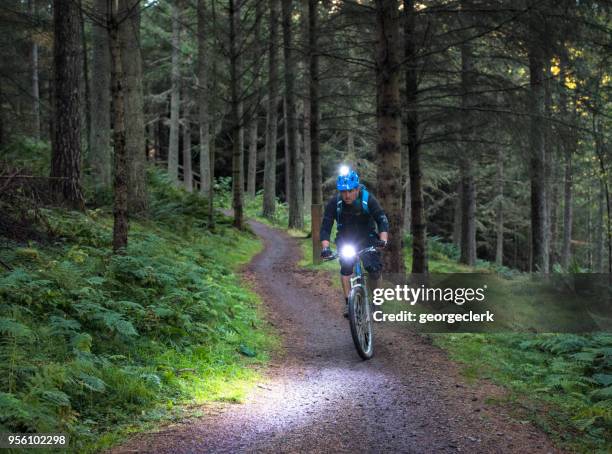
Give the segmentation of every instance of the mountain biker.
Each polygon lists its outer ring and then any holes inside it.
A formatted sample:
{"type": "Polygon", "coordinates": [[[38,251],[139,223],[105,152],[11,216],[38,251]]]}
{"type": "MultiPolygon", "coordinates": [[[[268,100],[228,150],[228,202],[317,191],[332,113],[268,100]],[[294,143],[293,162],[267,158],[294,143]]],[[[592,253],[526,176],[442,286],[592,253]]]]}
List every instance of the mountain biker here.
{"type": "MultiPolygon", "coordinates": [[[[333,196],[326,205],[320,231],[320,235],[322,250],[320,256],[324,259],[333,255],[330,246],[331,229],[335,220],[337,224],[337,232],[336,239],[337,249],[341,250],[343,244],[351,244],[357,251],[372,246],[383,248],[387,245],[389,225],[387,217],[376,198],[360,183],[358,173],[343,165],[337,178],[336,186],[339,193],[333,196]]],[[[382,266],[379,252],[369,252],[362,255],[361,259],[368,274],[372,289],[378,287],[381,276],[382,266]]],[[[348,317],[348,298],[350,290],[350,280],[357,257],[351,261],[340,256],[341,272],[341,279],[345,300],[344,316],[348,317]]]]}

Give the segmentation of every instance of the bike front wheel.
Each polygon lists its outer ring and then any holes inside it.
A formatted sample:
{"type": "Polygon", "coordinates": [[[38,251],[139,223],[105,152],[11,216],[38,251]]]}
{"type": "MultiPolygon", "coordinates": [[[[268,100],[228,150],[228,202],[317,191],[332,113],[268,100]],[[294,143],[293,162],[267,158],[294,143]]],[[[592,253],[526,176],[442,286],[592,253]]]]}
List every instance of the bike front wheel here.
{"type": "Polygon", "coordinates": [[[372,318],[371,309],[367,299],[366,293],[363,287],[357,286],[352,289],[349,296],[348,307],[348,315],[352,337],[358,353],[364,360],[370,359],[373,355],[373,339],[372,318]]]}

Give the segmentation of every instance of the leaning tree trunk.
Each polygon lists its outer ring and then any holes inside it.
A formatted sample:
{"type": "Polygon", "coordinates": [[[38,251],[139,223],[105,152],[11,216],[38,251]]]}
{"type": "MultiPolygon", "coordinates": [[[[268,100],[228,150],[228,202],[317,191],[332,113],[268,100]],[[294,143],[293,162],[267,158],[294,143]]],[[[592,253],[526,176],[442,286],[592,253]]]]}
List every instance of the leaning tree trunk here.
{"type": "Polygon", "coordinates": [[[172,37],[171,42],[172,48],[171,71],[171,79],[170,134],[168,156],[168,171],[170,179],[175,185],[179,185],[178,167],[179,163],[179,134],[180,94],[180,13],[178,3],[172,1],[172,37]]]}
{"type": "Polygon", "coordinates": [[[531,269],[536,272],[547,273],[549,269],[546,224],[546,196],[544,158],[543,124],[542,120],[543,112],[543,78],[544,56],[537,42],[533,42],[529,50],[530,90],[529,100],[530,126],[529,130],[530,158],[531,202],[532,259],[531,269]]]}
{"type": "Polygon", "coordinates": [[[240,25],[240,0],[229,0],[230,40],[230,80],[231,102],[231,121],[233,145],[232,152],[232,175],[234,222],[234,226],[238,229],[243,229],[243,186],[242,182],[243,166],[243,160],[242,141],[240,140],[241,128],[241,103],[239,98],[240,92],[240,81],[239,52],[237,38],[237,29],[240,25]]]}
{"type": "Polygon", "coordinates": [[[270,15],[269,58],[269,72],[267,114],[266,125],[265,161],[264,168],[264,188],[263,215],[269,219],[273,218],[275,212],[276,190],[276,162],[277,140],[278,98],[278,79],[277,56],[277,38],[278,30],[277,21],[279,6],[279,0],[270,0],[270,15]]]}
{"type": "Polygon", "coordinates": [[[90,143],[90,160],[92,167],[92,176],[96,187],[103,188],[110,188],[111,182],[111,163],[110,124],[111,120],[110,113],[111,106],[110,97],[110,80],[111,66],[109,42],[109,36],[104,24],[108,15],[108,0],[95,0],[95,16],[102,21],[101,25],[98,20],[92,22],[92,65],[96,69],[96,73],[91,82],[91,119],[92,125],[90,143]]]}
{"type": "Polygon", "coordinates": [[[413,245],[412,256],[412,273],[422,274],[427,272],[426,240],[426,223],[424,207],[422,175],[420,153],[420,146],[418,136],[418,109],[417,105],[418,71],[416,56],[415,18],[416,14],[414,0],[404,0],[404,26],[406,73],[405,77],[406,83],[406,125],[407,137],[409,178],[411,211],[411,229],[413,245]]]}
{"type": "Polygon", "coordinates": [[[119,33],[122,49],[121,53],[125,83],[125,120],[129,186],[128,193],[128,206],[131,213],[143,213],[147,208],[145,133],[142,58],[140,46],[140,26],[141,22],[140,5],[141,0],[119,0],[122,22],[119,27],[119,33]]]}
{"type": "Polygon", "coordinates": [[[389,250],[384,256],[385,270],[391,273],[404,273],[405,268],[403,250],[401,193],[402,189],[400,137],[401,132],[400,95],[399,85],[400,81],[398,52],[397,45],[399,36],[397,3],[393,0],[376,0],[376,27],[377,41],[376,48],[377,118],[378,135],[377,152],[377,196],[389,219],[389,250]]]}
{"type": "Polygon", "coordinates": [[[197,7],[197,45],[198,53],[197,70],[198,78],[197,82],[198,86],[198,91],[197,95],[198,103],[198,108],[200,152],[200,192],[204,197],[209,198],[211,189],[210,129],[208,86],[207,62],[209,57],[206,40],[208,31],[207,27],[206,4],[205,0],[198,0],[197,7]]]}
{"type": "Polygon", "coordinates": [[[52,196],[59,202],[63,202],[74,208],[83,209],[84,203],[81,185],[81,137],[80,98],[79,83],[81,72],[80,60],[82,56],[81,49],[79,8],[77,3],[58,0],[54,0],[53,6],[54,16],[54,90],[55,118],[50,179],[50,188],[52,196]]]}
{"type": "Polygon", "coordinates": [[[121,45],[119,33],[120,24],[118,20],[118,11],[114,8],[118,2],[110,1],[110,20],[108,25],[111,59],[111,80],[112,86],[111,91],[113,106],[113,133],[114,155],[114,195],[113,214],[114,218],[113,231],[113,252],[121,254],[125,253],[128,243],[128,160],[126,142],[124,95],[125,80],[122,66],[121,45]]]}
{"type": "Polygon", "coordinates": [[[303,229],[304,221],[303,210],[300,201],[298,178],[299,176],[299,160],[297,144],[297,123],[295,103],[295,84],[294,65],[292,45],[292,0],[283,0],[282,7],[284,56],[286,105],[287,133],[288,143],[289,165],[289,217],[288,224],[289,228],[303,229]]]}

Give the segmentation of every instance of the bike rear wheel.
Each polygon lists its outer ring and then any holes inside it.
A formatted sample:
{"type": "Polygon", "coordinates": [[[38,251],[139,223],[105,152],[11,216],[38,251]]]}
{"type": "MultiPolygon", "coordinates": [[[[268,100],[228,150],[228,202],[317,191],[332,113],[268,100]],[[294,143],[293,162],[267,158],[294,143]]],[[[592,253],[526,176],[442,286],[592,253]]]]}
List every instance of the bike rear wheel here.
{"type": "Polygon", "coordinates": [[[371,310],[369,306],[364,288],[360,286],[352,288],[349,296],[348,307],[348,315],[352,337],[358,353],[364,360],[370,359],[373,355],[373,335],[371,310]]]}

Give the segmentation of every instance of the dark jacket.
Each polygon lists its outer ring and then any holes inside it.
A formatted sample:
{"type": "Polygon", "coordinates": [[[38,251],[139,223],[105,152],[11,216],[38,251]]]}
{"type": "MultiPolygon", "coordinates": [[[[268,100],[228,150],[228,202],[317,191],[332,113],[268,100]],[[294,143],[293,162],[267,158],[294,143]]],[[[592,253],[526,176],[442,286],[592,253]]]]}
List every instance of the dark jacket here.
{"type": "MultiPolygon", "coordinates": [[[[362,192],[359,196],[351,205],[342,202],[340,222],[341,226],[338,230],[336,242],[347,241],[355,242],[358,244],[363,244],[367,243],[369,238],[376,237],[376,227],[378,227],[378,232],[388,232],[389,226],[387,218],[382,208],[376,198],[370,192],[368,199],[368,213],[364,211],[362,205],[362,192]]],[[[320,239],[329,241],[333,224],[337,219],[337,206],[338,196],[334,195],[327,203],[325,209],[320,231],[320,239]]]]}

